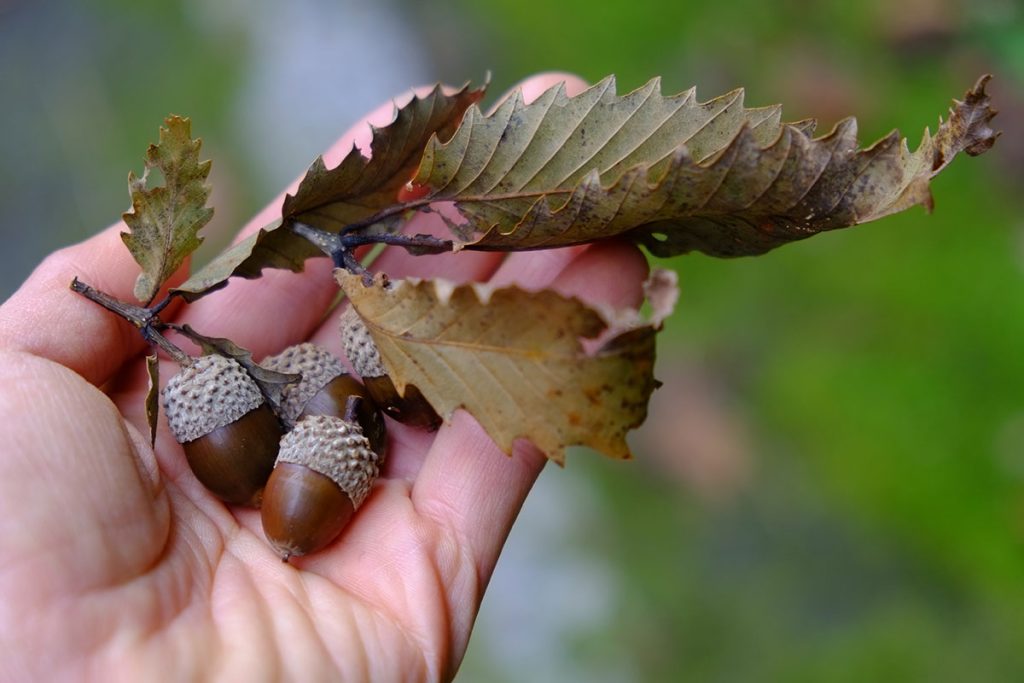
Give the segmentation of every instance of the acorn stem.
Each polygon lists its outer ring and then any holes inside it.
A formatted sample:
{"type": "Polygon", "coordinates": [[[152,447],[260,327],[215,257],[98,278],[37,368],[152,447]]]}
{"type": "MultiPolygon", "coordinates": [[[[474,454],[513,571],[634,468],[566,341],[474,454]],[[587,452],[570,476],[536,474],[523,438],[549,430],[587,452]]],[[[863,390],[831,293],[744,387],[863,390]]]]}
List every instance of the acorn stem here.
{"type": "Polygon", "coordinates": [[[347,422],[354,423],[358,422],[358,412],[363,400],[361,396],[353,394],[347,398],[345,411],[343,419],[347,422]]]}
{"type": "Polygon", "coordinates": [[[149,342],[156,345],[163,350],[180,365],[184,365],[192,361],[192,357],[167,339],[150,324],[140,330],[143,337],[149,342]]]}

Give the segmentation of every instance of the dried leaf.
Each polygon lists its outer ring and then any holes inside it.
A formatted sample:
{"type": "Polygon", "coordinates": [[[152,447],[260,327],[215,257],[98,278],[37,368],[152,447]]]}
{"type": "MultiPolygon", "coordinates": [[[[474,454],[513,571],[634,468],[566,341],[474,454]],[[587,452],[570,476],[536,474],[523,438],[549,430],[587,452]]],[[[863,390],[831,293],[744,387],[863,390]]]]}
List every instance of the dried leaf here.
{"type": "MultiPolygon", "coordinates": [[[[657,384],[652,375],[658,320],[640,324],[636,311],[612,316],[550,291],[528,292],[514,287],[498,289],[479,284],[455,286],[445,281],[404,280],[385,286],[381,279],[367,288],[360,277],[338,269],[336,277],[375,340],[387,371],[400,391],[414,384],[447,421],[458,407],[471,412],[501,449],[510,454],[515,438],[527,438],[552,459],[561,463],[566,446],[585,445],[614,458],[631,457],[624,436],[644,421],[649,396],[657,384]]],[[[672,299],[671,276],[664,276],[656,287],[658,315],[665,314],[672,299]]]]}
{"type": "Polygon", "coordinates": [[[277,268],[300,272],[307,258],[321,254],[309,242],[282,228],[280,221],[275,221],[224,251],[179,286],[170,290],[189,302],[226,286],[230,277],[259,278],[264,268],[277,268]]]}
{"type": "Polygon", "coordinates": [[[148,380],[148,388],[145,400],[145,410],[148,424],[150,428],[151,438],[151,445],[155,446],[159,409],[159,360],[157,354],[146,356],[146,364],[148,380]]]}
{"type": "Polygon", "coordinates": [[[669,256],[695,250],[718,256],[753,255],[823,231],[863,223],[920,204],[931,207],[928,181],[962,151],[974,156],[990,148],[998,134],[988,126],[995,112],[990,108],[985,76],[956,105],[933,137],[926,129],[922,143],[913,154],[896,131],[863,151],[857,148],[855,119],[844,119],[826,136],[811,139],[814,122],[782,123],[779,106],[744,109],[742,89],[700,104],[693,89],[673,97],[661,96],[658,79],[620,98],[611,78],[570,99],[560,87],[549,91],[528,106],[516,95],[487,117],[471,106],[461,127],[447,143],[434,138],[427,147],[414,183],[431,188],[422,202],[453,201],[467,222],[452,229],[461,242],[478,248],[507,250],[551,248],[623,235],[647,246],[656,256],[669,256]]]}
{"type": "Polygon", "coordinates": [[[337,232],[348,225],[362,220],[395,203],[398,191],[415,172],[425,146],[431,138],[447,139],[458,127],[465,111],[483,96],[484,88],[472,90],[467,85],[452,95],[444,95],[439,84],[424,98],[415,97],[410,103],[396,112],[395,120],[384,128],[374,128],[370,159],[365,158],[356,148],[335,168],[327,170],[321,156],[314,160],[294,195],[287,196],[282,207],[282,219],[307,222],[321,229],[337,232]]]}
{"type": "Polygon", "coordinates": [[[205,206],[211,189],[206,181],[211,165],[209,161],[199,162],[200,141],[190,138],[190,120],[171,115],[160,130],[158,144],[150,145],[147,151],[144,172],[141,178],[129,173],[129,186],[133,208],[122,216],[130,231],[121,234],[123,241],[142,269],[134,288],[136,298],[147,304],[154,298],[160,287],[200,245],[202,240],[197,233],[212,217],[213,209],[205,206]],[[163,176],[165,185],[148,188],[147,183],[152,169],[157,169],[163,176]]]}
{"type": "MultiPolygon", "coordinates": [[[[398,191],[414,173],[425,145],[433,136],[446,140],[457,127],[466,109],[483,96],[484,89],[471,89],[467,86],[448,96],[438,86],[424,98],[416,97],[396,111],[394,120],[386,126],[373,129],[370,158],[365,157],[355,146],[335,168],[327,169],[321,156],[314,160],[294,195],[286,196],[282,208],[282,219],[229,249],[175,290],[188,300],[193,300],[223,285],[232,276],[255,278],[267,267],[301,271],[305,260],[322,254],[308,242],[286,228],[289,223],[297,221],[335,232],[352,223],[363,220],[396,203],[398,191]]],[[[398,222],[396,218],[379,229],[390,229],[398,222]]]]}

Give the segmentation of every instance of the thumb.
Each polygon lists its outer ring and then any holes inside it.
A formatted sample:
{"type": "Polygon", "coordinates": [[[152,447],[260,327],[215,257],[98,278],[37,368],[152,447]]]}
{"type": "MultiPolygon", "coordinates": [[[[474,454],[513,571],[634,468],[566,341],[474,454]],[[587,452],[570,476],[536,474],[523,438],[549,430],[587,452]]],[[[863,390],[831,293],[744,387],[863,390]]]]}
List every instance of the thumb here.
{"type": "Polygon", "coordinates": [[[23,603],[25,611],[40,602],[124,583],[151,568],[167,542],[170,518],[168,500],[159,487],[152,452],[141,439],[135,439],[110,399],[76,373],[52,361],[19,352],[0,351],[0,437],[5,447],[0,452],[0,548],[0,594],[5,595],[6,608],[17,609],[9,600],[23,603]]]}

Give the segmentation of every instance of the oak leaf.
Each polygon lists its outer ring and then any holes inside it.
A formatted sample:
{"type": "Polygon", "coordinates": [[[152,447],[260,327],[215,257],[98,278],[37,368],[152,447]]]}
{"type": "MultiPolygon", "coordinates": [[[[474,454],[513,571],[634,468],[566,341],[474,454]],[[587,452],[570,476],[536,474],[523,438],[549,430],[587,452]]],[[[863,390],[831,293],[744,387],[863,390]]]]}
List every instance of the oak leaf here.
{"type": "MultiPolygon", "coordinates": [[[[408,104],[396,109],[394,120],[386,126],[373,129],[369,159],[355,146],[335,168],[327,169],[321,156],[315,159],[302,179],[294,195],[286,195],[282,206],[281,218],[225,251],[174,291],[190,301],[224,285],[230,277],[257,278],[266,267],[301,271],[305,260],[322,254],[305,239],[289,230],[287,224],[296,221],[312,224],[319,228],[336,232],[348,224],[362,220],[397,202],[398,192],[416,170],[424,147],[430,138],[446,139],[454,132],[467,108],[483,96],[484,89],[471,89],[467,86],[448,95],[438,85],[425,97],[413,97],[408,104]]],[[[390,225],[397,224],[397,216],[390,225]]]]}
{"type": "Polygon", "coordinates": [[[585,445],[614,458],[631,457],[624,435],[645,420],[649,396],[657,385],[653,375],[656,332],[676,301],[675,273],[656,271],[647,290],[655,314],[645,323],[636,311],[604,311],[548,290],[532,292],[513,287],[497,289],[477,283],[456,286],[443,280],[398,280],[385,285],[382,277],[367,287],[360,276],[336,270],[338,282],[365,323],[378,348],[386,369],[400,392],[408,385],[415,385],[446,421],[461,407],[473,415],[501,449],[509,454],[516,438],[528,439],[551,459],[562,463],[566,446],[585,445]]]}
{"type": "Polygon", "coordinates": [[[190,138],[190,119],[170,115],[160,130],[158,143],[149,146],[145,160],[145,170],[141,178],[132,173],[128,177],[133,208],[122,216],[130,231],[121,233],[122,240],[142,269],[134,288],[134,297],[147,304],[152,301],[160,287],[200,245],[202,240],[197,233],[212,217],[213,209],[205,206],[211,189],[206,181],[212,163],[199,160],[201,141],[190,138]],[[157,169],[163,176],[164,184],[156,187],[147,187],[150,171],[157,169]]]}
{"type": "Polygon", "coordinates": [[[693,89],[669,98],[660,93],[658,79],[625,96],[617,96],[612,77],[570,99],[559,86],[528,105],[516,94],[487,116],[473,106],[451,140],[431,139],[413,183],[430,189],[419,204],[453,200],[465,223],[448,223],[463,246],[497,251],[550,248],[623,236],[645,245],[658,257],[696,250],[717,256],[754,255],[822,231],[863,223],[921,204],[932,207],[928,181],[962,151],[974,156],[988,150],[998,135],[988,126],[994,114],[984,88],[989,76],[983,76],[932,135],[928,130],[914,153],[896,131],[866,149],[858,149],[856,120],[848,118],[823,137],[811,138],[815,122],[782,123],[780,106],[745,109],[742,89],[699,103],[693,89]]]}

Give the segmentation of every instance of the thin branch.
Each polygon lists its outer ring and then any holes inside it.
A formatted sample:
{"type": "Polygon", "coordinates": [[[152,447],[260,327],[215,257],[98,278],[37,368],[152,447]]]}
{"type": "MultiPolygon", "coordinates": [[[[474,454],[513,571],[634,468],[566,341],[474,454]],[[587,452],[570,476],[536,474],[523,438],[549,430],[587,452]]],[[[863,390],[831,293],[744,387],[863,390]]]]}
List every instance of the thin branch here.
{"type": "Polygon", "coordinates": [[[300,222],[295,222],[289,225],[291,231],[303,237],[331,258],[336,268],[343,268],[355,274],[359,274],[367,284],[372,283],[372,276],[356,257],[346,242],[346,238],[334,233],[316,228],[300,222]]]}
{"type": "Polygon", "coordinates": [[[322,230],[304,223],[298,222],[291,222],[287,227],[293,232],[304,238],[326,255],[330,256],[340,268],[339,260],[336,256],[339,252],[344,251],[346,247],[339,234],[322,230]]]}
{"type": "Polygon", "coordinates": [[[454,251],[454,244],[452,240],[446,240],[423,234],[412,235],[394,234],[361,234],[345,233],[341,238],[345,245],[350,248],[370,244],[382,244],[402,247],[423,254],[445,253],[454,251]]]}
{"type": "Polygon", "coordinates": [[[159,347],[180,364],[190,363],[190,356],[164,337],[157,328],[164,326],[157,316],[157,312],[165,307],[169,297],[153,308],[149,308],[126,303],[118,300],[103,292],[94,288],[75,277],[70,285],[70,289],[119,316],[137,328],[146,341],[159,347]]]}
{"type": "Polygon", "coordinates": [[[70,284],[71,290],[98,304],[121,317],[140,329],[150,324],[154,316],[150,309],[120,301],[101,291],[94,288],[75,277],[70,284]]]}

